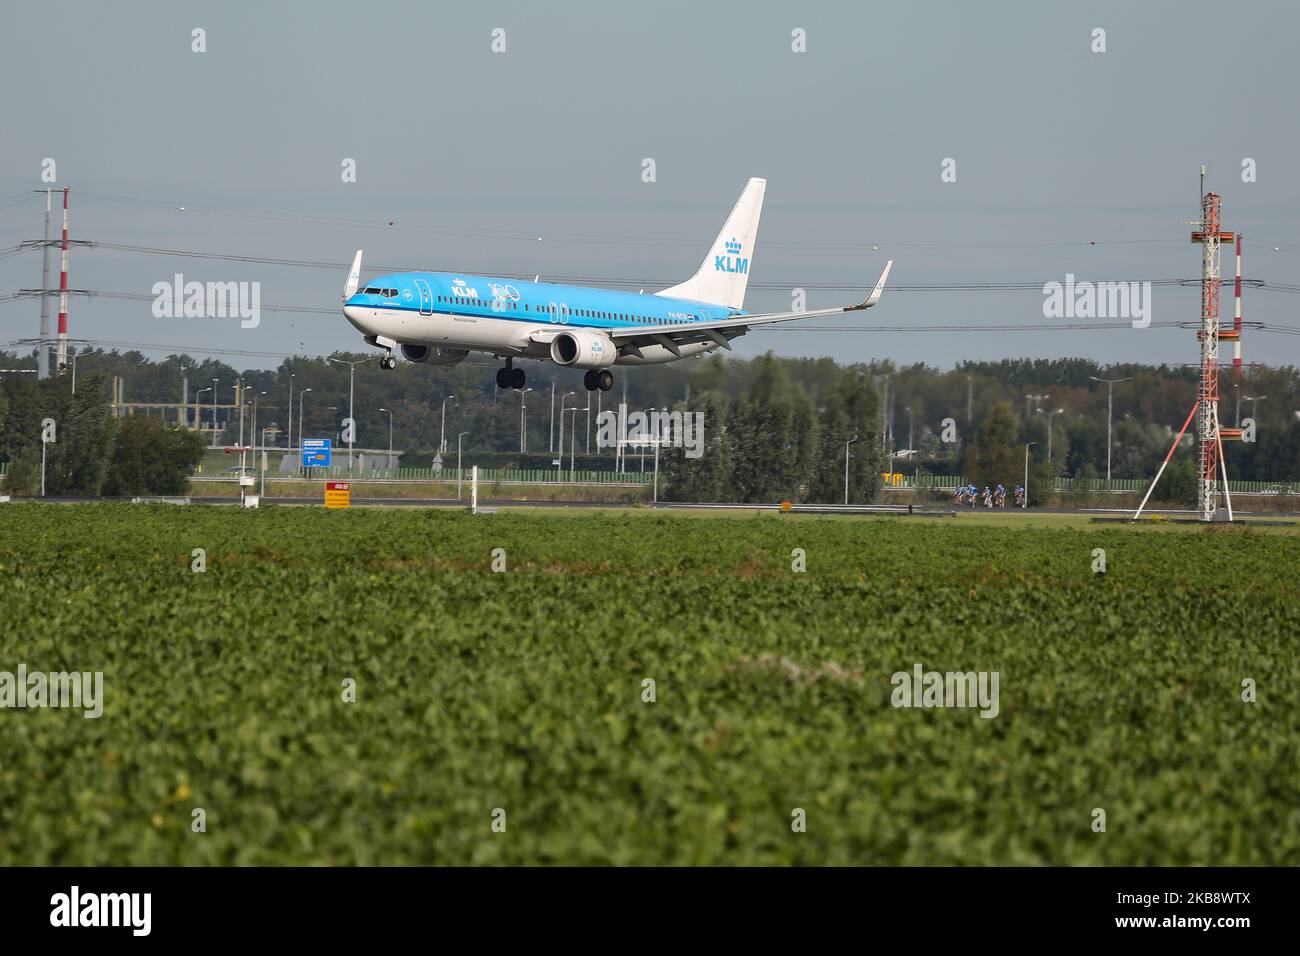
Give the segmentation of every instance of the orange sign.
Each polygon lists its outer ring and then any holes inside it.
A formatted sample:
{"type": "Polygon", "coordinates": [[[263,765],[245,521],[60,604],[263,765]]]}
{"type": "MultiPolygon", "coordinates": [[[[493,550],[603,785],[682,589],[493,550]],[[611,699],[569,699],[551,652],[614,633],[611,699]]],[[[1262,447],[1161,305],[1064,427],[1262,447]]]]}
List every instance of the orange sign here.
{"type": "Polygon", "coordinates": [[[345,509],[350,507],[350,482],[327,482],[326,486],[324,503],[326,508],[341,508],[345,509]]]}

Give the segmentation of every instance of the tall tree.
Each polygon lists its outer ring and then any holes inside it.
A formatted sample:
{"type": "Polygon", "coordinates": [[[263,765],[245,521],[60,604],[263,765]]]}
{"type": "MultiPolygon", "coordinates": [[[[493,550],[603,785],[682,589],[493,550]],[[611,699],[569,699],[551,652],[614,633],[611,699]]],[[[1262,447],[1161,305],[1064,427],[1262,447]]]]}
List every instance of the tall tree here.
{"type": "Polygon", "coordinates": [[[1000,483],[1011,488],[1023,472],[1023,460],[1016,447],[1017,419],[1009,404],[1003,403],[994,407],[981,423],[973,441],[966,451],[964,473],[967,479],[976,485],[993,487],[1000,483]]]}

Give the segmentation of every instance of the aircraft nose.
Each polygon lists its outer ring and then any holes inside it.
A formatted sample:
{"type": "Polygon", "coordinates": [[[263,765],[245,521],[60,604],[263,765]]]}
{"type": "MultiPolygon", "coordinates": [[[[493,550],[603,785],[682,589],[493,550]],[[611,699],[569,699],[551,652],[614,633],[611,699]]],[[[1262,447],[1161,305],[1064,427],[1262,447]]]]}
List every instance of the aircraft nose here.
{"type": "Polygon", "coordinates": [[[368,324],[365,320],[365,314],[366,310],[359,306],[345,305],[343,308],[343,312],[348,321],[361,332],[369,332],[368,324]]]}

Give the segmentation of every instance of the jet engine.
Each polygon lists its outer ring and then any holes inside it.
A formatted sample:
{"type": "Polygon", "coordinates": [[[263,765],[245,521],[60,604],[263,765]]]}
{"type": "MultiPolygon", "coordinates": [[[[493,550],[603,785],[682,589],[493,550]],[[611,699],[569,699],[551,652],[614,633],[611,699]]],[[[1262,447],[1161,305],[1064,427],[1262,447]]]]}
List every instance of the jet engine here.
{"type": "Polygon", "coordinates": [[[609,337],[599,332],[587,330],[565,330],[555,335],[550,344],[551,359],[556,365],[587,369],[602,369],[613,365],[617,357],[617,348],[609,337]]]}

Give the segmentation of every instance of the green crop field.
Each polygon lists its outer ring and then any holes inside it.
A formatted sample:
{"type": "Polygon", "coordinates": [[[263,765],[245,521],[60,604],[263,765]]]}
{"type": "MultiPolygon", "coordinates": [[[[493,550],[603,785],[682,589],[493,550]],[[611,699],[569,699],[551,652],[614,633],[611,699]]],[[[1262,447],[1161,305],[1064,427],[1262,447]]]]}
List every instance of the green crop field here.
{"type": "Polygon", "coordinates": [[[102,717],[87,720],[77,709],[0,709],[0,864],[1300,864],[1300,537],[1286,531],[915,519],[733,515],[709,519],[649,512],[468,514],[444,511],[0,504],[0,671],[103,671],[102,717]],[[998,672],[997,716],[970,709],[893,707],[891,674],[923,670],[998,672]],[[1107,574],[1093,573],[1096,548],[1105,549],[1107,574]],[[792,571],[793,550],[806,554],[806,572],[792,571]],[[493,549],[504,549],[505,571],[493,572],[493,549]],[[207,569],[191,570],[200,547],[207,569]]]}

